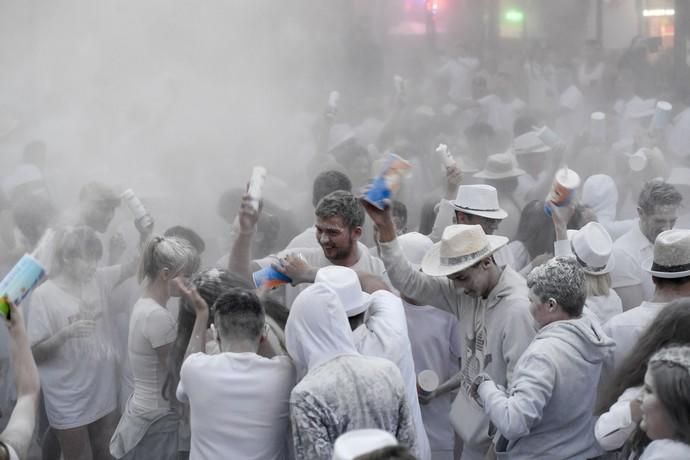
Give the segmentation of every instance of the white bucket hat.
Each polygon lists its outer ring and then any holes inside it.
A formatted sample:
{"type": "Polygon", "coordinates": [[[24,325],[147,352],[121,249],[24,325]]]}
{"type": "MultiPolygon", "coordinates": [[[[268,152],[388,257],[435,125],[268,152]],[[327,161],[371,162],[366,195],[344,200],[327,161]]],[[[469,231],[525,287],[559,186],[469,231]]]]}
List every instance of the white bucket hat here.
{"type": "Polygon", "coordinates": [[[525,171],[515,166],[515,159],[512,155],[505,153],[501,153],[488,156],[485,168],[481,171],[473,175],[473,177],[483,179],[501,179],[521,176],[525,174],[525,171]]]}
{"type": "Polygon", "coordinates": [[[516,155],[543,153],[549,152],[551,148],[543,142],[533,130],[516,137],[513,141],[513,153],[516,155]]]}
{"type": "Polygon", "coordinates": [[[577,231],[568,230],[568,237],[570,241],[573,254],[582,268],[584,272],[593,275],[601,275],[610,273],[614,266],[614,259],[612,256],[613,242],[610,236],[604,227],[599,222],[590,222],[577,231]]]}
{"type": "Polygon", "coordinates": [[[334,445],[334,449],[333,460],[353,460],[365,454],[384,448],[398,445],[397,439],[389,432],[379,429],[363,429],[359,430],[353,430],[345,433],[338,437],[334,445]]]}
{"type": "Polygon", "coordinates": [[[460,224],[449,226],[445,228],[440,242],[433,245],[422,261],[422,271],[431,276],[447,276],[461,271],[492,254],[498,249],[508,243],[508,237],[486,235],[480,225],[464,225],[460,224]]]}
{"type": "Polygon", "coordinates": [[[343,306],[348,317],[355,316],[367,310],[370,303],[370,297],[368,293],[363,292],[356,272],[350,268],[332,265],[319,269],[315,278],[314,284],[322,283],[332,289],[337,295],[343,306]]]}
{"type": "Polygon", "coordinates": [[[458,190],[456,198],[452,203],[455,209],[467,214],[471,214],[483,217],[500,220],[504,219],[508,216],[507,212],[500,208],[496,189],[493,186],[482,184],[476,185],[461,185],[458,190]]]}
{"type": "Polygon", "coordinates": [[[403,253],[410,264],[418,271],[421,266],[422,261],[426,253],[430,250],[433,245],[433,241],[427,236],[417,232],[409,232],[397,237],[403,253]]]}
{"type": "Polygon", "coordinates": [[[642,268],[653,275],[654,277],[672,279],[690,276],[690,230],[684,229],[673,229],[660,233],[657,237],[654,244],[654,256],[643,262],[642,268]]]}

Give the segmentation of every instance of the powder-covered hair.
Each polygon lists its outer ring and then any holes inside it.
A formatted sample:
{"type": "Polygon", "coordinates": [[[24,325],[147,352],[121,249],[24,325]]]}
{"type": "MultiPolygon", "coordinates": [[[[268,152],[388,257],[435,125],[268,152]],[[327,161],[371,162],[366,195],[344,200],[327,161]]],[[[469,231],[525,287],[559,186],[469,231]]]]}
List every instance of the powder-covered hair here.
{"type": "Polygon", "coordinates": [[[572,317],[581,316],[586,298],[585,273],[574,258],[557,257],[533,269],[528,276],[527,285],[539,298],[540,302],[545,302],[552,297],[561,307],[564,311],[572,317]]]}
{"type": "Polygon", "coordinates": [[[103,251],[102,244],[96,233],[91,227],[85,226],[77,226],[73,227],[64,227],[57,230],[55,238],[55,267],[58,272],[64,268],[64,263],[67,258],[78,258],[82,260],[98,260],[102,257],[103,251]]]}
{"type": "Polygon", "coordinates": [[[200,257],[196,251],[189,242],[183,239],[175,237],[169,237],[155,236],[149,241],[144,250],[139,269],[138,278],[140,282],[146,280],[150,281],[156,278],[160,271],[167,268],[171,274],[171,279],[182,273],[190,276],[199,269],[200,261],[200,257]]]}

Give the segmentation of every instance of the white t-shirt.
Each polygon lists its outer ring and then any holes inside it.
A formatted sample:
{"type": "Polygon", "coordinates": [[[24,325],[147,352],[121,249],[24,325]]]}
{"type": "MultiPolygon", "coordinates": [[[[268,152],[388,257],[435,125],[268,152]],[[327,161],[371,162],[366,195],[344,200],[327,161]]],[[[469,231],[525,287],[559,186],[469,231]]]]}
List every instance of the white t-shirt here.
{"type": "Polygon", "coordinates": [[[134,306],[131,316],[129,327],[128,348],[129,360],[134,382],[134,392],[132,396],[130,405],[135,414],[142,414],[157,409],[165,408],[170,406],[170,402],[164,399],[161,392],[168,372],[159,361],[156,349],[171,343],[176,339],[176,323],[172,314],[151,298],[140,298],[134,306]]]}
{"type": "MultiPolygon", "coordinates": [[[[432,370],[439,376],[439,384],[443,383],[459,371],[459,358],[461,354],[461,338],[457,319],[449,313],[431,306],[417,306],[404,302],[409,336],[414,360],[415,370],[417,374],[424,370],[432,370]]],[[[432,458],[453,458],[454,434],[449,418],[449,414],[452,401],[452,393],[433,399],[429,404],[420,406],[425,429],[428,436],[432,452],[432,458]]]]}
{"type": "Polygon", "coordinates": [[[109,324],[105,319],[106,298],[122,275],[120,266],[98,268],[95,275],[87,285],[83,286],[81,300],[63,290],[52,280],[48,280],[35,290],[32,297],[32,306],[28,323],[28,334],[32,345],[44,341],[76,321],[83,320],[95,320],[96,326],[94,334],[86,337],[70,338],[59,347],[50,359],[38,365],[48,418],[52,427],[59,429],[68,429],[83,426],[93,422],[113,411],[116,407],[115,372],[115,355],[112,345],[107,339],[110,335],[109,324]]]}
{"type": "Polygon", "coordinates": [[[194,460],[227,458],[231,459],[264,460],[288,458],[288,453],[291,449],[289,442],[289,395],[295,383],[295,372],[291,360],[286,356],[279,356],[269,359],[253,353],[235,353],[225,352],[215,355],[197,353],[190,355],[182,365],[177,394],[179,400],[190,404],[190,421],[192,432],[190,459],[194,460]]]}
{"type": "Polygon", "coordinates": [[[640,456],[640,460],[686,460],[690,458],[690,445],[668,439],[662,439],[651,442],[640,456]]]}
{"type": "MultiPolygon", "coordinates": [[[[353,270],[370,273],[384,278],[389,285],[388,280],[383,262],[377,257],[371,254],[368,248],[360,242],[357,242],[359,254],[359,258],[355,264],[349,267],[353,270]]],[[[317,268],[322,268],[333,264],[325,257],[322,247],[314,248],[294,248],[282,251],[276,257],[283,257],[288,254],[301,254],[310,266],[317,268]]],[[[281,303],[289,309],[294,300],[301,291],[307,288],[311,284],[303,283],[297,286],[285,285],[274,290],[271,295],[276,296],[281,303]]],[[[261,259],[254,261],[262,268],[267,267],[276,262],[275,256],[261,259]]]]}
{"type": "Polygon", "coordinates": [[[643,270],[641,266],[644,261],[653,256],[653,244],[642,233],[639,228],[638,222],[636,222],[632,229],[614,242],[613,251],[613,256],[616,263],[614,268],[611,273],[612,287],[617,288],[640,285],[643,291],[643,298],[638,301],[651,300],[654,294],[654,286],[651,274],[643,270]]]}

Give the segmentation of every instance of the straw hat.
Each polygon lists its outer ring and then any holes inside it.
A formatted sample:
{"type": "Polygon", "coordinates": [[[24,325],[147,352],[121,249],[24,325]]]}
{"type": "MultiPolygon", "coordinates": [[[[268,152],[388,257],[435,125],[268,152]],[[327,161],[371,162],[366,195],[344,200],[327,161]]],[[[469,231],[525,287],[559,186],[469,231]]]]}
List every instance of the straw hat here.
{"type": "Polygon", "coordinates": [[[672,279],[690,276],[690,230],[684,229],[673,229],[660,233],[657,237],[654,244],[654,256],[643,262],[642,268],[650,273],[655,277],[661,278],[672,279]]]}
{"type": "Polygon", "coordinates": [[[427,236],[417,232],[409,232],[397,237],[403,253],[410,264],[418,270],[421,266],[422,261],[426,253],[430,250],[433,245],[432,240],[427,236]]]}
{"type": "Polygon", "coordinates": [[[344,307],[347,317],[355,316],[367,310],[370,302],[370,295],[362,291],[358,276],[355,271],[349,268],[340,266],[328,266],[318,270],[314,283],[316,284],[320,283],[324,284],[330,288],[336,293],[344,307]]]}
{"type": "Polygon", "coordinates": [[[572,252],[581,266],[584,272],[593,275],[601,275],[610,273],[614,266],[614,260],[612,256],[613,242],[610,236],[604,227],[599,222],[590,222],[577,231],[568,230],[568,236],[570,240],[572,252]]]}
{"type": "Polygon", "coordinates": [[[456,200],[451,203],[455,209],[464,213],[494,219],[502,220],[508,216],[507,212],[500,208],[496,189],[492,186],[484,184],[478,184],[476,185],[461,185],[458,189],[456,200]]]}
{"type": "Polygon", "coordinates": [[[379,429],[362,429],[347,432],[338,437],[334,445],[334,449],[333,460],[353,460],[363,455],[387,447],[398,445],[397,439],[389,432],[379,429]]]}
{"type": "Polygon", "coordinates": [[[505,153],[501,153],[488,156],[485,169],[473,175],[473,177],[483,179],[501,179],[521,176],[525,174],[525,171],[516,167],[514,158],[512,155],[505,153]]]}
{"type": "Polygon", "coordinates": [[[514,139],[512,148],[515,155],[543,153],[549,152],[551,148],[543,142],[534,131],[530,131],[519,136],[514,139]]]}
{"type": "Polygon", "coordinates": [[[508,238],[500,236],[486,235],[480,225],[461,225],[452,225],[445,228],[440,242],[433,245],[422,261],[422,269],[424,273],[433,276],[447,276],[462,271],[492,254],[498,249],[508,243],[508,238]]]}

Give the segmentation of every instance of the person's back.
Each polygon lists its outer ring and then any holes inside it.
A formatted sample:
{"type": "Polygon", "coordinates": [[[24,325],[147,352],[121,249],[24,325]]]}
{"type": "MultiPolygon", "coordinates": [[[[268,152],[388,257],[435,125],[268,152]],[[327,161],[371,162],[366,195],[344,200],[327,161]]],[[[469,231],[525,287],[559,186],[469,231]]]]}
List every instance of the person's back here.
{"type": "Polygon", "coordinates": [[[311,370],[293,390],[290,396],[292,424],[296,459],[331,459],[333,445],[338,436],[350,430],[376,427],[392,433],[402,443],[411,447],[414,443],[414,430],[405,398],[405,388],[399,370],[390,361],[369,356],[343,355],[330,360],[311,370]]]}
{"type": "Polygon", "coordinates": [[[290,412],[295,458],[300,459],[332,459],[333,446],[338,436],[346,431],[359,428],[377,428],[390,432],[402,445],[414,449],[416,444],[414,426],[405,397],[405,386],[399,370],[392,362],[379,358],[362,356],[357,351],[344,306],[334,291],[323,283],[316,283],[300,293],[293,304],[285,329],[286,347],[298,370],[307,369],[306,375],[290,394],[290,412]]]}
{"type": "Polygon", "coordinates": [[[224,352],[216,355],[197,353],[190,356],[184,361],[180,376],[180,387],[185,392],[191,408],[190,420],[192,431],[190,458],[196,459],[233,458],[250,460],[277,459],[287,458],[288,447],[289,405],[289,394],[295,380],[294,370],[289,357],[279,356],[269,359],[252,352],[237,353],[224,352]]]}

